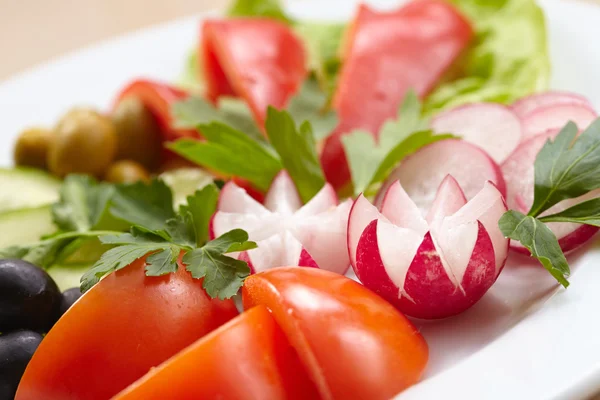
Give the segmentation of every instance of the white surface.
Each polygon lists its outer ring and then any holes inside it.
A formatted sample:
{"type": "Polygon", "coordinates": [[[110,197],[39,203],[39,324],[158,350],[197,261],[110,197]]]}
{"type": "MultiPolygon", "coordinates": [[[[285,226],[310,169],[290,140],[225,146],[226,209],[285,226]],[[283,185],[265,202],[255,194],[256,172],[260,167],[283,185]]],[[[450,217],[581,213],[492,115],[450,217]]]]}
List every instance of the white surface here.
{"type": "MultiPolygon", "coordinates": [[[[495,286],[476,306],[461,316],[433,323],[417,323],[430,344],[431,360],[425,380],[398,396],[399,400],[452,398],[469,399],[580,399],[600,389],[600,321],[597,308],[600,303],[600,250],[591,246],[570,258],[574,272],[569,290],[558,290],[550,275],[524,258],[513,258],[495,286]]],[[[13,139],[19,130],[29,125],[52,124],[65,110],[76,104],[87,104],[107,109],[119,88],[136,75],[171,81],[178,76],[188,51],[195,43],[200,17],[191,17],[125,36],[84,50],[34,69],[0,84],[0,118],[2,125],[0,136],[0,165],[9,165],[13,139]]],[[[600,105],[600,54],[595,43],[600,35],[600,8],[590,5],[554,0],[541,0],[548,15],[553,66],[553,87],[578,92],[590,98],[597,109],[600,105]]],[[[325,19],[338,19],[351,17],[357,1],[343,0],[297,3],[289,5],[298,16],[325,19]]],[[[397,1],[369,1],[387,7],[395,5],[397,1]]]]}

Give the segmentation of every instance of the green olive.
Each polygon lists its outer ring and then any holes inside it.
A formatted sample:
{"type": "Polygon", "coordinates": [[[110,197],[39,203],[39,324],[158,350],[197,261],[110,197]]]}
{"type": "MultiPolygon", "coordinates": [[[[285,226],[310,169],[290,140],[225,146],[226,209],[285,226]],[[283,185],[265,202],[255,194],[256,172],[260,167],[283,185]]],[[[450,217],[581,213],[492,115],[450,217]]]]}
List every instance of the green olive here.
{"type": "Polygon", "coordinates": [[[117,106],[112,116],[112,119],[117,131],[118,143],[118,150],[117,159],[126,159],[135,161],[141,164],[150,171],[154,170],[159,166],[162,148],[160,127],[152,114],[140,100],[134,97],[129,97],[122,100],[117,106]]]}
{"type": "Polygon", "coordinates": [[[43,128],[31,128],[22,132],[19,136],[15,145],[14,152],[14,161],[17,166],[25,166],[43,169],[46,169],[47,165],[47,156],[49,147],[53,137],[53,133],[51,130],[43,128]]]}
{"type": "Polygon", "coordinates": [[[114,159],[117,151],[117,137],[115,128],[110,119],[90,109],[74,109],[65,115],[59,122],[55,128],[55,137],[49,148],[48,159],[48,165],[51,172],[61,177],[71,173],[89,174],[97,177],[101,177],[114,159]]]}
{"type": "Polygon", "coordinates": [[[148,171],[140,164],[134,161],[128,160],[123,160],[116,162],[110,166],[105,175],[105,180],[114,183],[133,183],[139,181],[149,181],[150,177],[148,171]]]}

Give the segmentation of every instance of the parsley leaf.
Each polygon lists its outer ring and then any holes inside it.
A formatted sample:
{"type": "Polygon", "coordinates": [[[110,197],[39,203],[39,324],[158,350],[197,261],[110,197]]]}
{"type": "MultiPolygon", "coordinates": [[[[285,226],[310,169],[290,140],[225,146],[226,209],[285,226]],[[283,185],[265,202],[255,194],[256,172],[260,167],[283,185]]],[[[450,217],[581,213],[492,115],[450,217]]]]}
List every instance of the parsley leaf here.
{"type": "Polygon", "coordinates": [[[199,126],[206,140],[205,142],[186,139],[167,144],[167,147],[188,160],[224,175],[240,177],[249,181],[260,190],[266,191],[270,185],[273,179],[282,168],[279,158],[272,148],[267,144],[253,139],[244,133],[224,124],[215,122],[209,125],[199,126]]]}
{"type": "Polygon", "coordinates": [[[535,177],[534,200],[529,215],[538,216],[562,200],[576,198],[600,187],[600,118],[587,128],[581,135],[577,138],[578,128],[572,121],[564,127],[554,141],[549,140],[538,154],[535,163],[535,177]]]}
{"type": "Polygon", "coordinates": [[[170,188],[161,180],[154,179],[150,184],[140,182],[127,185],[118,185],[112,200],[110,211],[114,216],[136,226],[142,227],[148,231],[161,232],[166,232],[166,221],[175,217],[175,213],[173,209],[173,197],[170,188]]]}
{"type": "Polygon", "coordinates": [[[286,23],[291,23],[292,21],[285,13],[279,0],[236,0],[231,6],[227,12],[227,15],[233,17],[257,17],[257,16],[270,18],[279,20],[286,23]]]}
{"type": "Polygon", "coordinates": [[[590,200],[577,204],[559,213],[541,217],[539,218],[543,223],[554,222],[559,222],[576,223],[600,227],[600,198],[595,198],[590,200]]]}
{"type": "Polygon", "coordinates": [[[342,141],[350,168],[355,195],[366,192],[375,185],[385,180],[393,168],[405,157],[425,146],[434,142],[454,137],[450,135],[437,135],[427,129],[428,122],[421,117],[421,105],[415,93],[411,90],[406,96],[400,108],[398,118],[394,120],[387,121],[380,129],[378,143],[370,132],[360,130],[354,131],[342,137],[342,141]]]}
{"type": "Polygon", "coordinates": [[[281,158],[283,165],[294,182],[300,196],[304,203],[308,202],[325,184],[325,178],[317,155],[315,142],[311,124],[305,120],[298,129],[292,117],[287,111],[280,111],[272,107],[269,107],[265,124],[268,136],[273,146],[277,151],[281,158]]]}
{"type": "Polygon", "coordinates": [[[554,234],[545,224],[538,219],[531,216],[527,216],[514,210],[510,210],[503,215],[499,222],[499,226],[503,234],[510,239],[517,240],[530,251],[532,256],[538,259],[540,262],[557,280],[561,284],[566,288],[570,285],[566,278],[570,273],[570,269],[566,259],[554,234]]]}
{"type": "Polygon", "coordinates": [[[195,279],[204,278],[203,285],[210,297],[223,299],[231,297],[237,293],[242,285],[245,278],[249,276],[251,270],[246,263],[231,257],[224,255],[225,252],[248,250],[256,247],[256,243],[248,241],[248,235],[245,231],[239,230],[233,230],[208,243],[204,247],[199,248],[187,253],[183,258],[183,262],[188,270],[195,279]]]}
{"type": "Polygon", "coordinates": [[[218,188],[214,185],[209,185],[198,191],[194,195],[187,198],[187,204],[180,207],[179,214],[187,214],[191,215],[191,220],[194,229],[196,242],[195,245],[200,246],[205,244],[209,238],[209,226],[211,217],[216,211],[219,193],[218,188]]]}
{"type": "Polygon", "coordinates": [[[286,108],[296,123],[301,123],[309,120],[312,126],[315,140],[318,141],[325,139],[333,132],[339,121],[336,112],[330,109],[328,105],[328,96],[324,93],[315,79],[307,79],[302,86],[297,94],[293,96],[286,108]]]}

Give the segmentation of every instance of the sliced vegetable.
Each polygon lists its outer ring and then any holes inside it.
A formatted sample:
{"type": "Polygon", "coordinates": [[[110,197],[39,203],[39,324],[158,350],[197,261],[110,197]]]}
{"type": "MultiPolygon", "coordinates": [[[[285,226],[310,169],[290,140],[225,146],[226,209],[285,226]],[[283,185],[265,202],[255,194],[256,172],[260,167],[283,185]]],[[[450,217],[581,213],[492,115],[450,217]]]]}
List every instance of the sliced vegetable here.
{"type": "Polygon", "coordinates": [[[289,399],[306,400],[319,399],[314,385],[309,379],[294,350],[277,324],[264,306],[257,306],[245,312],[193,344],[150,372],[117,396],[114,400],[160,400],[169,398],[178,399],[210,399],[221,398],[231,400],[250,400],[259,399],[270,400],[289,399]]]}
{"type": "Polygon", "coordinates": [[[258,248],[238,254],[239,259],[247,261],[253,273],[276,267],[294,265],[324,268],[342,275],[348,269],[349,263],[345,244],[347,219],[351,203],[346,202],[337,206],[338,200],[333,188],[327,183],[304,207],[292,180],[286,172],[282,172],[274,180],[266,196],[264,206],[254,200],[242,189],[230,182],[222,189],[217,212],[211,220],[211,231],[214,238],[232,229],[243,229],[247,231],[250,239],[257,242],[258,248]]]}
{"type": "Polygon", "coordinates": [[[515,112],[503,105],[491,103],[476,103],[457,107],[436,115],[431,122],[432,129],[438,133],[445,133],[449,132],[459,136],[466,141],[475,144],[487,152],[497,163],[501,163],[511,154],[521,141],[523,134],[521,121],[515,112]]]}
{"type": "Polygon", "coordinates": [[[176,102],[186,99],[189,95],[184,91],[163,83],[152,81],[139,79],[132,82],[124,88],[115,100],[114,108],[117,109],[121,101],[125,100],[129,97],[134,97],[140,100],[156,119],[163,135],[163,139],[168,141],[183,137],[187,137],[198,138],[198,133],[194,130],[182,129],[178,129],[174,126],[171,111],[171,105],[176,102]]]}
{"type": "Polygon", "coordinates": [[[0,232],[5,233],[0,236],[0,249],[16,245],[30,244],[38,241],[40,237],[53,233],[56,229],[55,225],[53,224],[50,205],[36,208],[29,208],[0,213],[0,232]]]}
{"type": "Polygon", "coordinates": [[[233,19],[231,20],[210,20],[205,22],[202,29],[202,42],[199,50],[203,57],[204,74],[207,80],[209,99],[215,101],[222,96],[233,95],[241,97],[247,102],[260,126],[262,126],[268,105],[278,108],[284,107],[290,98],[299,88],[306,75],[305,62],[305,51],[301,42],[287,26],[277,21],[266,19],[233,19]]]}
{"type": "Polygon", "coordinates": [[[173,197],[174,207],[176,208],[186,203],[187,197],[193,195],[198,190],[202,189],[213,182],[213,177],[207,172],[198,168],[193,168],[181,168],[162,173],[159,177],[170,187],[173,193],[173,197]]]}
{"type": "Polygon", "coordinates": [[[520,117],[522,118],[533,111],[538,108],[563,104],[575,104],[591,106],[590,101],[583,96],[573,93],[561,91],[547,91],[542,93],[538,93],[524,97],[514,102],[511,107],[514,112],[520,117]]]}
{"type": "Polygon", "coordinates": [[[0,192],[0,213],[20,209],[37,207],[50,204],[58,200],[59,195],[58,192],[61,182],[54,177],[40,170],[25,168],[0,168],[0,186],[2,189],[0,192]]]}
{"type": "Polygon", "coordinates": [[[384,196],[390,186],[399,180],[411,199],[421,211],[424,217],[434,202],[437,189],[447,175],[454,176],[468,200],[472,199],[483,187],[486,181],[494,183],[502,194],[506,192],[505,183],[500,168],[483,150],[465,141],[454,139],[448,139],[428,145],[405,159],[395,171],[391,173],[377,196],[376,204],[381,204],[384,196]]]}
{"type": "Polygon", "coordinates": [[[367,399],[378,400],[389,399],[419,380],[423,373],[428,357],[427,344],[412,324],[384,300],[358,283],[343,276],[319,269],[290,267],[274,269],[249,277],[243,289],[243,302],[246,310],[259,305],[267,306],[297,352],[310,378],[317,386],[321,399],[367,399]],[[364,346],[357,345],[360,341],[364,346]]]}
{"type": "Polygon", "coordinates": [[[566,122],[572,121],[577,125],[580,130],[584,130],[597,118],[597,114],[590,106],[585,104],[568,103],[566,104],[557,104],[538,107],[522,117],[523,127],[523,139],[527,139],[542,133],[562,128],[566,122]]]}
{"type": "Polygon", "coordinates": [[[230,300],[223,301],[210,298],[202,287],[202,281],[193,279],[183,266],[171,275],[159,277],[146,277],[145,272],[146,263],[142,259],[116,273],[109,275],[82,297],[60,320],[44,339],[27,368],[18,389],[16,400],[43,399],[49,400],[70,398],[87,399],[108,399],[115,395],[148,372],[201,337],[237,315],[234,303],[230,300]]]}
{"type": "Polygon", "coordinates": [[[428,94],[472,38],[472,30],[467,20],[445,1],[425,0],[410,3],[397,11],[385,13],[376,12],[365,6],[361,7],[349,31],[343,66],[334,100],[334,108],[338,111],[341,122],[334,134],[327,140],[321,158],[327,179],[337,190],[348,183],[350,174],[340,138],[355,128],[365,130],[376,137],[382,124],[388,119],[395,117],[399,106],[409,89],[413,89],[421,98],[428,94]]]}
{"type": "Polygon", "coordinates": [[[363,284],[389,301],[401,311],[413,317],[431,319],[448,317],[461,313],[477,302],[495,282],[505,263],[508,253],[508,242],[498,227],[498,221],[507,209],[502,195],[493,184],[487,183],[468,203],[456,179],[448,175],[442,183],[426,219],[398,181],[390,187],[386,193],[380,212],[361,195],[355,202],[349,220],[348,245],[354,270],[363,284]]]}

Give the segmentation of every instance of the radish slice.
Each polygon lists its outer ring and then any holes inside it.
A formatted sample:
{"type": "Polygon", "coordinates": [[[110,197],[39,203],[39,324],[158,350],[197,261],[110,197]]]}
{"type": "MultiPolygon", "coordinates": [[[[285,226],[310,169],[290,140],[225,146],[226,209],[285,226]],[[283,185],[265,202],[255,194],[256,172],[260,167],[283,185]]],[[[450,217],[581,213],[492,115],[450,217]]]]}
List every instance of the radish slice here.
{"type": "Polygon", "coordinates": [[[458,139],[450,139],[437,142],[427,146],[405,159],[396,170],[392,172],[377,196],[376,204],[381,204],[385,193],[394,182],[399,180],[405,190],[421,211],[424,217],[433,204],[437,189],[447,175],[452,175],[459,184],[468,200],[470,199],[482,189],[486,181],[492,181],[503,194],[505,190],[505,185],[500,168],[483,150],[472,144],[458,139]]]}
{"type": "Polygon", "coordinates": [[[512,106],[513,111],[521,118],[538,108],[554,105],[565,104],[579,104],[592,108],[590,101],[584,97],[580,95],[572,93],[559,91],[549,91],[543,93],[535,94],[525,97],[515,102],[512,106]]]}
{"type": "Polygon", "coordinates": [[[522,118],[523,124],[523,140],[526,140],[541,133],[562,128],[571,120],[582,130],[586,128],[597,118],[597,114],[589,105],[583,104],[572,104],[561,104],[545,106],[537,108],[522,118]]]}
{"type": "Polygon", "coordinates": [[[253,273],[276,267],[294,265],[323,268],[343,275],[350,266],[347,248],[347,225],[351,202],[346,202],[337,206],[337,197],[332,187],[328,183],[303,207],[293,182],[287,173],[280,173],[274,180],[265,198],[265,205],[258,203],[244,190],[232,183],[228,183],[221,192],[217,211],[211,220],[211,233],[213,237],[219,236],[233,229],[240,228],[248,232],[249,239],[257,242],[258,248],[232,255],[249,263],[253,273]]]}
{"type": "Polygon", "coordinates": [[[438,115],[431,121],[431,128],[437,133],[450,133],[461,136],[463,140],[475,144],[487,152],[499,164],[511,154],[521,141],[522,135],[522,124],[518,116],[508,107],[493,103],[476,103],[462,106],[449,110],[438,115]]]}
{"type": "MultiPolygon", "coordinates": [[[[547,140],[555,138],[559,131],[554,130],[536,136],[521,144],[513,154],[501,165],[507,183],[507,195],[506,200],[509,207],[526,214],[533,203],[534,191],[534,163],[537,155],[547,140]]],[[[548,227],[555,233],[564,252],[571,251],[580,246],[593,237],[599,228],[584,225],[568,223],[549,223],[548,227]]],[[[547,215],[559,212],[581,202],[600,196],[600,191],[593,191],[582,197],[563,201],[546,211],[543,215],[547,215]]],[[[529,251],[518,242],[511,242],[511,248],[528,255],[529,251]]]]}
{"type": "Polygon", "coordinates": [[[508,240],[504,238],[498,226],[498,219],[508,210],[500,192],[491,182],[486,182],[482,190],[466,203],[460,187],[454,178],[450,176],[445,179],[436,196],[435,210],[430,210],[430,224],[421,217],[421,213],[398,182],[394,183],[385,195],[381,213],[362,196],[356,200],[349,217],[348,244],[354,271],[364,285],[382,296],[404,313],[419,318],[444,318],[464,311],[480,299],[495,281],[506,261],[508,250],[508,240]]]}

